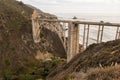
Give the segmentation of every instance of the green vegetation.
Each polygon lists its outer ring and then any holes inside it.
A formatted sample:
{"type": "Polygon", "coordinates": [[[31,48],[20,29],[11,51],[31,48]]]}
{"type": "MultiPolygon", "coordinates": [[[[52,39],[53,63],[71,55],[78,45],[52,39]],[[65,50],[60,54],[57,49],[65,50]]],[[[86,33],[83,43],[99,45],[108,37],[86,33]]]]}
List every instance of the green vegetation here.
{"type": "Polygon", "coordinates": [[[56,67],[64,62],[63,60],[59,60],[54,58],[54,60],[46,61],[42,61],[38,63],[36,63],[32,66],[26,68],[23,66],[20,67],[20,66],[15,69],[13,70],[15,71],[8,69],[4,69],[0,74],[1,74],[1,78],[3,78],[3,80],[17,80],[15,79],[20,80],[33,80],[41,78],[43,80],[47,79],[46,78],[52,70],[55,66],[56,67]]]}

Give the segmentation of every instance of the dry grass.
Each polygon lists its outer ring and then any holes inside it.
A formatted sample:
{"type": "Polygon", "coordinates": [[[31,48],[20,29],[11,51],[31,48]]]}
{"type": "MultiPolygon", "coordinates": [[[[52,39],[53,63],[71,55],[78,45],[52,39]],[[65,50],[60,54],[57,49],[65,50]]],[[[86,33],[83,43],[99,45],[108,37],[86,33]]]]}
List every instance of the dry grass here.
{"type": "MultiPolygon", "coordinates": [[[[114,63],[118,62],[116,63],[120,64],[120,40],[113,40],[115,41],[110,41],[105,43],[95,44],[90,45],[85,51],[81,53],[76,56],[68,63],[58,68],[57,68],[52,72],[51,73],[48,77],[47,79],[50,80],[64,80],[64,78],[68,77],[68,78],[70,77],[72,73],[85,72],[92,68],[96,68],[101,66],[102,65],[103,67],[107,66],[111,66],[111,64],[114,65],[114,63]]],[[[77,79],[80,80],[84,80],[82,79],[77,79]]]]}
{"type": "Polygon", "coordinates": [[[112,66],[103,68],[97,68],[93,69],[95,68],[89,70],[87,73],[87,77],[86,75],[85,80],[120,80],[120,65],[114,65],[116,66],[112,66]]]}

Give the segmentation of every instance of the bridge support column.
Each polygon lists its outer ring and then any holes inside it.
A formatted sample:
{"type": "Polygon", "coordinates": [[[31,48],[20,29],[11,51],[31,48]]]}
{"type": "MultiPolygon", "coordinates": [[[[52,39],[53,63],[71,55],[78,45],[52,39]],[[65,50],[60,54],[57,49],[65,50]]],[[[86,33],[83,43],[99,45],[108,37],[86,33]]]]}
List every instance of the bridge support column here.
{"type": "Polygon", "coordinates": [[[67,53],[66,39],[65,28],[65,23],[63,23],[62,28],[62,35],[63,43],[66,53],[67,53]]]}
{"type": "Polygon", "coordinates": [[[39,30],[40,26],[38,22],[38,21],[33,19],[32,22],[32,29],[34,42],[36,43],[40,42],[40,28],[39,30]]]}
{"type": "Polygon", "coordinates": [[[79,54],[79,24],[74,23],[70,22],[69,24],[68,31],[68,45],[67,58],[67,62],[69,62],[78,52],[79,54]]]}

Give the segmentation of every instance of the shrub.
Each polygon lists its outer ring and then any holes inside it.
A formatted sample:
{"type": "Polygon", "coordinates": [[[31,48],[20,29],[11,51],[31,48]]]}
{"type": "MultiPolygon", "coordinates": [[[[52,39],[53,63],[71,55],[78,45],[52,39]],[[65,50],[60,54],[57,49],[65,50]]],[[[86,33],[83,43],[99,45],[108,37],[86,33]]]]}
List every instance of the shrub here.
{"type": "Polygon", "coordinates": [[[26,75],[20,75],[18,78],[18,80],[35,80],[35,77],[34,76],[29,74],[24,74],[26,75]]]}

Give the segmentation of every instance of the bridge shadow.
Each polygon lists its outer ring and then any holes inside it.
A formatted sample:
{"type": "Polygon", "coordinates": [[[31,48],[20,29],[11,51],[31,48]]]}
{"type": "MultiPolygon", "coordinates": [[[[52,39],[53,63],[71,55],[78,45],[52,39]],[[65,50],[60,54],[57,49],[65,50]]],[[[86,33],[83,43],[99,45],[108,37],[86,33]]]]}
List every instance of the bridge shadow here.
{"type": "Polygon", "coordinates": [[[55,56],[58,57],[62,58],[66,58],[67,57],[67,53],[66,53],[63,45],[57,33],[50,30],[44,27],[43,27],[41,31],[40,36],[44,36],[45,39],[51,44],[52,48],[52,50],[47,51],[49,52],[55,56]]]}

